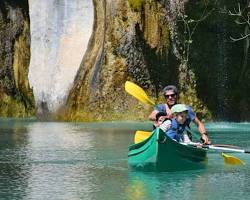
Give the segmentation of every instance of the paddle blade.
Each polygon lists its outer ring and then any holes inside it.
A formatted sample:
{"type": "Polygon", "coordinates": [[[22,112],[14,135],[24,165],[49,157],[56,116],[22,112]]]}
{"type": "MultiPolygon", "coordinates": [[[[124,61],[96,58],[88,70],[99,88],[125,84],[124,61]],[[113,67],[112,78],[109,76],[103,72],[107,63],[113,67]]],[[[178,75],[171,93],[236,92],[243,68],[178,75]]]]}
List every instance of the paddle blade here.
{"type": "Polygon", "coordinates": [[[153,132],[141,131],[136,131],[134,139],[134,142],[135,144],[141,142],[149,137],[152,133],[153,132]]]}
{"type": "Polygon", "coordinates": [[[125,86],[125,91],[131,95],[136,98],[143,103],[153,105],[155,105],[155,103],[150,99],[149,98],[143,89],[134,83],[129,81],[126,81],[125,86]]]}
{"type": "Polygon", "coordinates": [[[245,163],[238,158],[234,156],[228,154],[222,153],[222,157],[224,158],[224,163],[234,165],[245,165],[245,163]]]}

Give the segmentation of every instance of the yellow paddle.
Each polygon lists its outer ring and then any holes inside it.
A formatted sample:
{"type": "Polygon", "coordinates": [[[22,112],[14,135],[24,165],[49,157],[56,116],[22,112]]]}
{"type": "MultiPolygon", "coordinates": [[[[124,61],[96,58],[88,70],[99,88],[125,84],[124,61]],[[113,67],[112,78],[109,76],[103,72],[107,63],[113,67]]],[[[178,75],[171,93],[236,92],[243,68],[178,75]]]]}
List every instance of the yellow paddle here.
{"type": "Polygon", "coordinates": [[[135,144],[143,141],[149,137],[152,133],[153,132],[143,131],[137,130],[139,131],[136,131],[134,138],[134,142],[135,144]]]}
{"type": "MultiPolygon", "coordinates": [[[[137,99],[141,102],[146,104],[155,105],[155,103],[148,97],[146,93],[141,87],[130,81],[126,81],[125,86],[125,91],[137,99]]],[[[224,162],[228,164],[235,164],[235,163],[239,164],[243,164],[244,162],[240,160],[240,159],[230,155],[223,153],[224,162]]],[[[136,134],[134,139],[135,143],[142,141],[147,138],[150,134],[143,131],[138,131],[138,133],[136,134]],[[148,136],[146,135],[148,134],[148,136]],[[142,133],[143,132],[145,133],[142,133]]]]}
{"type": "Polygon", "coordinates": [[[139,86],[132,82],[128,81],[126,81],[125,86],[125,91],[129,94],[136,98],[137,99],[141,102],[146,104],[155,105],[155,103],[150,99],[149,98],[143,89],[139,86]]]}
{"type": "Polygon", "coordinates": [[[234,156],[223,153],[222,152],[222,156],[224,159],[224,163],[234,165],[245,165],[245,162],[242,161],[238,158],[234,156]]]}
{"type": "MultiPolygon", "coordinates": [[[[222,157],[224,158],[224,163],[229,164],[235,165],[238,164],[246,164],[238,158],[234,156],[224,153],[222,153],[222,157]]],[[[231,147],[233,148],[232,150],[236,148],[237,148],[237,147],[230,145],[206,145],[208,148],[216,150],[227,150],[231,147]]],[[[197,133],[192,131],[188,128],[185,129],[197,138],[199,139],[197,133]]]]}

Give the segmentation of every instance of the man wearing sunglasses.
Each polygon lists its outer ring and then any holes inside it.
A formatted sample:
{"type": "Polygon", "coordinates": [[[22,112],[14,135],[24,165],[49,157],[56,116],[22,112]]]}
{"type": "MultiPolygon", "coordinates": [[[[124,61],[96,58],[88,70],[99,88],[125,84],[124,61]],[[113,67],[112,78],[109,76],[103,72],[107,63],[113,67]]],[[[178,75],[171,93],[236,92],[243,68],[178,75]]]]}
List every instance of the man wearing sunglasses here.
{"type": "MultiPolygon", "coordinates": [[[[166,103],[164,104],[160,104],[156,105],[156,106],[152,112],[149,116],[149,119],[154,122],[153,123],[154,128],[157,127],[159,127],[160,124],[156,121],[156,117],[157,113],[161,112],[165,112],[166,114],[166,119],[168,118],[172,118],[172,114],[171,109],[176,103],[177,105],[178,95],[178,91],[175,85],[168,85],[163,89],[163,93],[166,100],[166,103]]],[[[199,131],[201,135],[201,139],[204,144],[208,144],[212,143],[210,142],[204,125],[196,116],[191,107],[188,106],[188,118],[197,125],[199,131]]]]}

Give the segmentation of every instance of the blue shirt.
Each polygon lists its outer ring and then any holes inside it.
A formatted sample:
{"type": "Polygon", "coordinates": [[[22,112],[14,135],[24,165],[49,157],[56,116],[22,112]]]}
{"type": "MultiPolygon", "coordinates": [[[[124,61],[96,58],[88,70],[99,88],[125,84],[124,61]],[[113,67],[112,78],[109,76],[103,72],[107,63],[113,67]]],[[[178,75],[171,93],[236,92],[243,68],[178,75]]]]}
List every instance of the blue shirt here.
{"type": "Polygon", "coordinates": [[[184,124],[178,124],[175,118],[171,120],[171,127],[166,131],[166,135],[172,139],[174,139],[178,142],[180,142],[183,136],[184,130],[185,132],[186,127],[188,127],[191,121],[189,120],[191,119],[187,119],[184,124]]]}

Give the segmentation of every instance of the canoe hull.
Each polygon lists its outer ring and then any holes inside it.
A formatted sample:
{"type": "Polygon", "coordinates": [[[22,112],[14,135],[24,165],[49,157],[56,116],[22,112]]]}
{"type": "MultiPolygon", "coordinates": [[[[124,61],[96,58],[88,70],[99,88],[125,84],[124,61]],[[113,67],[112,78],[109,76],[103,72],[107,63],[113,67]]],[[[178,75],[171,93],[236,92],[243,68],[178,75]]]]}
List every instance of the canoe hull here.
{"type": "Polygon", "coordinates": [[[200,169],[206,167],[207,157],[207,153],[205,149],[184,145],[177,142],[167,137],[164,132],[157,128],[150,137],[140,143],[129,146],[128,160],[129,166],[133,168],[138,169],[145,171],[174,171],[187,170],[200,169]]]}

